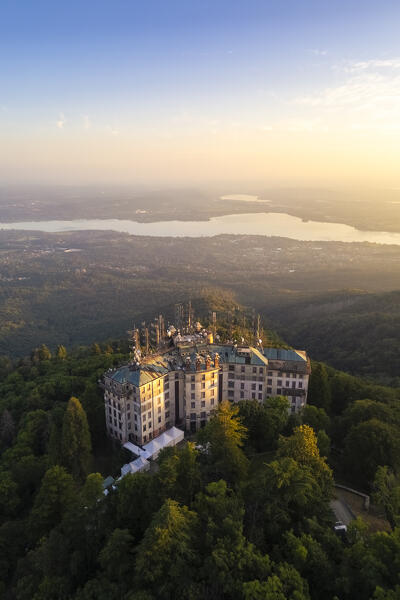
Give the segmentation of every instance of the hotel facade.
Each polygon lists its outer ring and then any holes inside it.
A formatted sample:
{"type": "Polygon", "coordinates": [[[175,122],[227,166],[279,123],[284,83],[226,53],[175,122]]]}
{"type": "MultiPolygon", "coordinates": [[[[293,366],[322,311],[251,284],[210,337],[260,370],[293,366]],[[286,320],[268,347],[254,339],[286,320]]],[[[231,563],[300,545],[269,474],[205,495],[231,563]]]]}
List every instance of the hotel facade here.
{"type": "Polygon", "coordinates": [[[187,431],[195,432],[205,425],[220,402],[226,400],[234,403],[244,400],[254,400],[261,402],[270,397],[283,395],[287,397],[290,412],[298,412],[306,404],[310,370],[310,362],[305,351],[258,347],[230,344],[214,344],[210,333],[204,331],[191,335],[182,336],[178,334],[171,337],[168,344],[157,353],[142,358],[137,353],[131,363],[104,373],[104,386],[105,417],[108,434],[122,443],[129,441],[139,445],[145,444],[174,425],[187,431]]]}

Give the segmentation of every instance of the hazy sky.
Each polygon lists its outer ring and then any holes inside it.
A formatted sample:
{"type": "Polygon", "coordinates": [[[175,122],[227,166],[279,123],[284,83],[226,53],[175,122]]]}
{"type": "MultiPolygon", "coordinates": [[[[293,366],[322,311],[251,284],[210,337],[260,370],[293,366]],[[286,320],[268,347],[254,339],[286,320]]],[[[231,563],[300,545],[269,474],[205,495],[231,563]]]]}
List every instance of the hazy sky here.
{"type": "Polygon", "coordinates": [[[246,184],[363,184],[381,187],[400,187],[400,2],[381,0],[259,0],[141,0],[2,0],[0,4],[0,181],[160,183],[207,183],[237,181],[246,184]]]}

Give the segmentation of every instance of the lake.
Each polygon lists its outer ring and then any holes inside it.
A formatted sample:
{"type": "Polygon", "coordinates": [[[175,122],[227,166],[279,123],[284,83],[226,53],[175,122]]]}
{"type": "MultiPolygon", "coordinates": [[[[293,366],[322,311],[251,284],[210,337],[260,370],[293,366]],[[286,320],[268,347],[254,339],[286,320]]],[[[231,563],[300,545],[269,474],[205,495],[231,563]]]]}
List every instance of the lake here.
{"type": "Polygon", "coordinates": [[[308,221],[283,213],[253,213],[245,214],[226,215],[212,218],[208,221],[166,221],[146,223],[141,223],[130,220],[106,219],[85,219],[0,223],[0,229],[10,230],[14,229],[55,233],[71,231],[96,230],[109,230],[128,233],[134,235],[169,237],[208,237],[222,234],[276,236],[306,241],[365,242],[400,245],[400,233],[396,233],[373,231],[362,231],[345,224],[308,221]]]}

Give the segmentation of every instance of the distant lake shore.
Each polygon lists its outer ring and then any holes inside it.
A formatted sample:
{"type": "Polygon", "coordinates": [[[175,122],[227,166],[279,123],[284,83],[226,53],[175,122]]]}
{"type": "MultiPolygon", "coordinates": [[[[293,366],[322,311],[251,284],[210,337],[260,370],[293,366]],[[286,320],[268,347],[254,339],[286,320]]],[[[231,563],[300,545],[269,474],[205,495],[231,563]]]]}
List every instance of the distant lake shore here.
{"type": "Polygon", "coordinates": [[[385,244],[400,245],[400,233],[380,231],[364,231],[345,224],[306,220],[284,213],[263,212],[259,213],[231,214],[212,218],[207,221],[181,221],[177,220],[150,222],[140,222],[132,220],[110,219],[89,219],[34,221],[24,221],[5,223],[0,223],[0,230],[15,230],[38,231],[50,233],[57,233],[71,231],[98,230],[105,231],[109,230],[141,236],[166,237],[210,237],[220,235],[259,235],[271,237],[283,237],[305,241],[362,242],[385,244]]]}

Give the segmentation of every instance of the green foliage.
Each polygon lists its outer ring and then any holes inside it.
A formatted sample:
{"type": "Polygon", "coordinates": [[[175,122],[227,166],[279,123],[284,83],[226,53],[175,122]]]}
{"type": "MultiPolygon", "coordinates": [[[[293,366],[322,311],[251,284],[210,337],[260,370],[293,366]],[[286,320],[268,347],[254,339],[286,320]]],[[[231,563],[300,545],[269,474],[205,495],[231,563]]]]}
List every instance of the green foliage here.
{"type": "Polygon", "coordinates": [[[383,509],[386,517],[392,528],[393,529],[400,526],[400,479],[390,470],[388,466],[380,466],[376,471],[373,487],[373,500],[379,507],[383,509]]]}
{"type": "Polygon", "coordinates": [[[72,509],[76,501],[76,496],[74,483],[72,477],[67,473],[63,467],[56,466],[49,469],[45,474],[31,513],[31,526],[32,530],[38,536],[48,533],[54,527],[58,524],[68,511],[72,509]]]}
{"type": "Polygon", "coordinates": [[[91,455],[91,441],[89,429],[85,412],[81,404],[77,398],[71,396],[64,417],[62,429],[62,442],[61,446],[62,458],[63,463],[78,480],[83,480],[88,471],[91,455]]]}
{"type": "Polygon", "coordinates": [[[289,403],[287,398],[281,396],[268,399],[263,404],[255,400],[239,401],[239,415],[248,431],[247,445],[253,448],[255,451],[260,452],[276,448],[279,434],[283,431],[288,422],[289,414],[289,403]]]}
{"type": "Polygon", "coordinates": [[[206,453],[209,469],[212,474],[213,478],[222,478],[232,485],[240,482],[246,475],[248,467],[248,461],[242,450],[243,445],[247,435],[247,430],[239,417],[239,408],[231,404],[227,401],[223,401],[219,406],[214,416],[198,434],[199,441],[206,449],[206,453]]]}
{"type": "Polygon", "coordinates": [[[135,570],[137,585],[143,590],[153,592],[160,600],[176,598],[190,598],[192,584],[195,579],[196,555],[193,536],[197,522],[197,515],[186,507],[181,507],[174,500],[166,500],[162,507],[155,515],[138,548],[135,570]]]}
{"type": "Polygon", "coordinates": [[[400,441],[398,435],[398,428],[378,420],[379,419],[371,419],[354,426],[350,431],[345,440],[345,459],[348,471],[361,485],[368,487],[373,480],[378,467],[387,465],[392,469],[396,470],[400,464],[400,441]]]}

